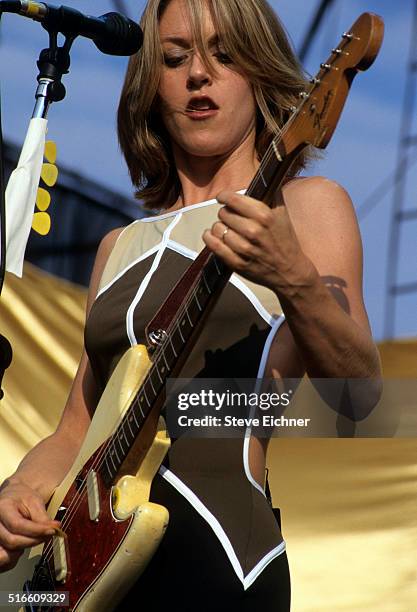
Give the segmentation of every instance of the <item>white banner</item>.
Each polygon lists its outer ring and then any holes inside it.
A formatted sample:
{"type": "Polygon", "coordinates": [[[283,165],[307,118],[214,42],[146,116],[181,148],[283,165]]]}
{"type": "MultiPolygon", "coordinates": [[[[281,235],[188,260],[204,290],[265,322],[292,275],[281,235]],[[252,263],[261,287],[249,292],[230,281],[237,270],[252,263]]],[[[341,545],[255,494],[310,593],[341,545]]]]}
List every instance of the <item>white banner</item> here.
{"type": "Polygon", "coordinates": [[[22,278],[24,256],[31,228],[43,160],[47,126],[48,120],[37,118],[30,121],[29,127],[17,167],[10,176],[6,191],[6,270],[22,278]]]}

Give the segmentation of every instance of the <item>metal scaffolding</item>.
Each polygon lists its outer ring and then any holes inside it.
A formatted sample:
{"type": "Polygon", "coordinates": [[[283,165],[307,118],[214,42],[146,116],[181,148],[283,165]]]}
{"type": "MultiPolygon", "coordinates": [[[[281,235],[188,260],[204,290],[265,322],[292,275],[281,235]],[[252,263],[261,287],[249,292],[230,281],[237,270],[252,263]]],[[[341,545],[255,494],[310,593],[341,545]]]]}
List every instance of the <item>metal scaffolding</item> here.
{"type": "MultiPolygon", "coordinates": [[[[388,253],[386,285],[387,289],[385,311],[385,319],[384,334],[386,339],[392,339],[395,334],[396,312],[397,299],[402,296],[417,292],[417,282],[400,282],[400,273],[399,264],[400,248],[403,238],[402,231],[406,222],[417,221],[417,207],[411,208],[405,208],[408,201],[406,189],[408,171],[414,164],[417,146],[417,134],[412,132],[417,128],[412,124],[416,109],[417,77],[417,0],[414,0],[414,10],[406,82],[403,105],[400,133],[397,162],[394,180],[395,184],[392,207],[388,253]]],[[[416,276],[417,280],[417,261],[415,261],[416,276]]]]}

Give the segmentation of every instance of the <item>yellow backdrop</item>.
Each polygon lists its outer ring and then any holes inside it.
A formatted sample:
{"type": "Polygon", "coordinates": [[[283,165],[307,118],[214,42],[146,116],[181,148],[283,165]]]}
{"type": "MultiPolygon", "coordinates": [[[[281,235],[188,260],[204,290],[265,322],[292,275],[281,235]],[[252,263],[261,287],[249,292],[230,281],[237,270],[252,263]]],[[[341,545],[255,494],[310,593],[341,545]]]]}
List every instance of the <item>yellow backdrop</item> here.
{"type": "MultiPolygon", "coordinates": [[[[415,612],[417,608],[417,446],[414,439],[312,439],[289,438],[272,440],[268,455],[273,502],[281,507],[284,535],[287,545],[293,584],[293,612],[415,612]]],[[[40,439],[53,431],[63,407],[81,352],[86,291],[47,275],[27,264],[23,281],[9,276],[0,302],[1,332],[11,340],[14,351],[13,365],[6,372],[4,383],[5,397],[0,403],[0,482],[14,470],[22,456],[40,439]]],[[[381,350],[386,376],[405,376],[417,378],[417,341],[381,344],[381,350]]],[[[0,591],[12,586],[12,574],[3,574],[0,578],[0,591]]]]}

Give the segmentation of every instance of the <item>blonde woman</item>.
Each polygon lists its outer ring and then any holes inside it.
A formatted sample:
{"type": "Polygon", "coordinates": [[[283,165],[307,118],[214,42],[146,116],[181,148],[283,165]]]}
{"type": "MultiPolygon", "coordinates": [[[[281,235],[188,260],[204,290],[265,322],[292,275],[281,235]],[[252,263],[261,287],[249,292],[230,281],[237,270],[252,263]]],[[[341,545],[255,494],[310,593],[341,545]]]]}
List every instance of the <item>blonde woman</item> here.
{"type": "MultiPolygon", "coordinates": [[[[142,51],[130,61],[120,103],[118,118],[119,138],[137,195],[153,216],[107,235],[99,249],[90,287],[85,349],[63,417],[56,432],[33,449],[3,486],[0,495],[0,566],[4,569],[14,566],[23,548],[47,539],[56,523],[47,518],[44,504],[67,472],[79,448],[100,395],[117,362],[128,347],[144,341],[144,329],[182,273],[205,244],[236,272],[206,323],[203,333],[186,361],[180,376],[213,378],[300,377],[350,377],[375,381],[354,408],[357,415],[366,415],[379,396],[380,365],[363,302],[361,242],[352,204],[344,189],[322,177],[295,178],[308,161],[308,153],[300,156],[271,211],[264,203],[242,195],[258,168],[271,136],[281,129],[306,82],[276,15],[265,0],[149,0],[142,19],[145,39],[142,51]],[[342,279],[338,286],[326,284],[326,277],[342,279]]],[[[225,440],[178,437],[153,482],[151,499],[166,506],[171,514],[167,533],[146,570],[120,606],[151,605],[153,610],[165,610],[168,604],[182,610],[290,610],[290,581],[284,539],[263,491],[266,442],[252,436],[225,440]]]]}

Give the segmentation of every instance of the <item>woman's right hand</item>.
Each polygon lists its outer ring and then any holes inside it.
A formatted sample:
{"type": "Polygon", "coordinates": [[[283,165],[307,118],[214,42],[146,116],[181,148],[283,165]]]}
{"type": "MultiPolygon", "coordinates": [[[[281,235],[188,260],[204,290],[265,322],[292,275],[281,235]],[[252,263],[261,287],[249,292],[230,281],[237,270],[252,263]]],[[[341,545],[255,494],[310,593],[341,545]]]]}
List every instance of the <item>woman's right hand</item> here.
{"type": "Polygon", "coordinates": [[[43,499],[36,491],[25,484],[6,481],[0,489],[0,573],[12,569],[17,563],[25,548],[44,543],[55,534],[55,529],[60,528],[60,521],[52,520],[48,517],[43,499]]]}

